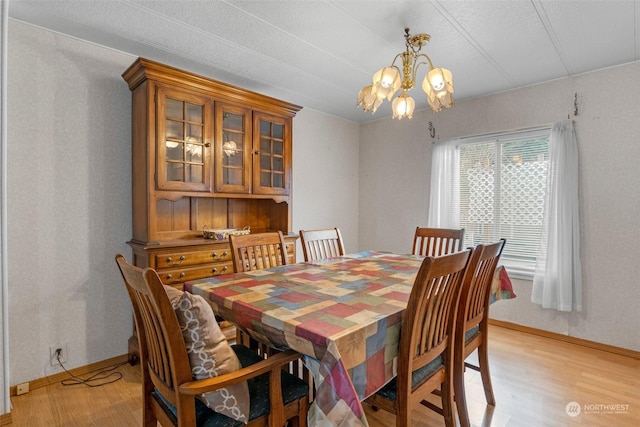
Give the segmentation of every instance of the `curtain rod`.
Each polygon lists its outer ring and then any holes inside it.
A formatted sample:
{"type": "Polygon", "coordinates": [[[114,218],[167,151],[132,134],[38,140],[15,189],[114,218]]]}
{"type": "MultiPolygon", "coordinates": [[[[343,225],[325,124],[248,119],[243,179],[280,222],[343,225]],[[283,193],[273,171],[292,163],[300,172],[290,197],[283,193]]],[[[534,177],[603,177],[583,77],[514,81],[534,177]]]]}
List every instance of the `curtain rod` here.
{"type": "Polygon", "coordinates": [[[512,129],[503,131],[484,133],[486,134],[469,135],[461,137],[455,139],[465,140],[479,138],[485,138],[490,137],[494,135],[498,136],[499,135],[503,135],[511,133],[523,132],[532,131],[549,128],[553,127],[553,123],[546,124],[542,124],[523,128],[512,129]]]}
{"type": "MultiPolygon", "coordinates": [[[[493,136],[503,135],[511,133],[533,131],[541,129],[551,128],[554,123],[547,123],[528,127],[512,129],[503,131],[472,135],[468,135],[460,137],[454,137],[446,139],[445,141],[448,141],[456,139],[463,141],[478,138],[485,138],[493,136]]],[[[571,119],[572,124],[576,123],[575,119],[571,119]]],[[[440,141],[433,141],[433,145],[434,144],[440,141]]]]}

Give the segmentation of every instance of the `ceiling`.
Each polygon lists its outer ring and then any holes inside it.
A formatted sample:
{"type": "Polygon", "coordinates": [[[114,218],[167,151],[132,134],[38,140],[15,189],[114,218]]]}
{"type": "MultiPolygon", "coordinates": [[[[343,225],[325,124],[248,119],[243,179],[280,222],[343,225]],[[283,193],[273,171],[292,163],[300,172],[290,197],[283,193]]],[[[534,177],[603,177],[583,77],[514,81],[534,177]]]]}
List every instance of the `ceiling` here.
{"type": "MultiPolygon", "coordinates": [[[[390,102],[385,102],[374,116],[355,107],[357,95],[362,86],[371,84],[372,73],[391,64],[395,55],[404,50],[404,27],[410,27],[412,34],[429,33],[432,41],[421,51],[430,56],[435,66],[451,69],[455,87],[454,100],[461,100],[525,86],[638,60],[640,56],[640,1],[547,1],[543,0],[477,1],[322,1],[150,0],[9,0],[9,17],[135,55],[149,58],[306,107],[358,122],[391,116],[390,102]]],[[[427,108],[426,98],[419,86],[425,70],[419,70],[418,86],[411,91],[418,109],[427,108]]]]}

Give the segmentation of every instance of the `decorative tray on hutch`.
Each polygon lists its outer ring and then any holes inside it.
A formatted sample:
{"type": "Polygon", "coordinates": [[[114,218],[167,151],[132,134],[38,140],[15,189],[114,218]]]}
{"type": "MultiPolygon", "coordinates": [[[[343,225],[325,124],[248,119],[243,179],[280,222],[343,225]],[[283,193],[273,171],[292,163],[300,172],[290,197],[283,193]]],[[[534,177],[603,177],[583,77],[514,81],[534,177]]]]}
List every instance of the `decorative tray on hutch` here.
{"type": "Polygon", "coordinates": [[[251,227],[247,226],[242,229],[233,229],[235,228],[227,229],[210,229],[206,226],[204,226],[203,231],[203,236],[205,239],[220,240],[226,240],[231,235],[243,235],[250,234],[250,228],[251,227]]]}

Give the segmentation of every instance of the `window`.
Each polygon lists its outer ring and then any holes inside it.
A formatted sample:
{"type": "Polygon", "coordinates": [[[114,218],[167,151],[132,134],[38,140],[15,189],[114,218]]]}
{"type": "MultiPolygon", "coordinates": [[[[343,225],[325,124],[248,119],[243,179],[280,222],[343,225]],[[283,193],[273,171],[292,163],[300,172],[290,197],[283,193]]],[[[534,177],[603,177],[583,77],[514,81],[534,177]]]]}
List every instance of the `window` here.
{"type": "Polygon", "coordinates": [[[508,240],[500,260],[514,277],[532,278],[535,267],[535,262],[541,235],[546,191],[546,179],[549,154],[549,128],[461,139],[459,143],[459,175],[458,198],[460,227],[465,229],[465,247],[494,242],[503,237],[508,240]]]}

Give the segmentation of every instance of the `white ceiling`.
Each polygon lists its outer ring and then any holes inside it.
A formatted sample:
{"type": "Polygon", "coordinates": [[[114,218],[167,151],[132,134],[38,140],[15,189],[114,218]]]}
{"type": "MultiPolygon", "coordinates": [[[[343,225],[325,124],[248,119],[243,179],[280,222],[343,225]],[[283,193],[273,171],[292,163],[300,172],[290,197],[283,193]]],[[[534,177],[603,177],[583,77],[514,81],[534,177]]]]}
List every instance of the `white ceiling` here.
{"type": "MultiPolygon", "coordinates": [[[[300,105],[355,121],[366,121],[391,115],[389,103],[385,102],[374,116],[356,108],[356,98],[360,88],[371,83],[372,73],[390,64],[396,54],[404,50],[404,28],[409,27],[412,33],[430,33],[431,41],[424,49],[436,67],[449,68],[453,73],[455,89],[454,99],[459,100],[520,87],[638,60],[640,55],[640,1],[566,1],[562,0],[460,1],[324,1],[150,0],[9,0],[9,18],[30,23],[138,56],[146,57],[300,105]]],[[[418,109],[427,107],[425,94],[417,87],[411,91],[418,109]]],[[[425,71],[419,71],[420,82],[425,71]]]]}

